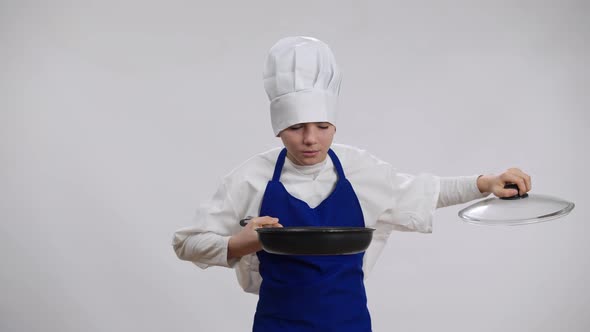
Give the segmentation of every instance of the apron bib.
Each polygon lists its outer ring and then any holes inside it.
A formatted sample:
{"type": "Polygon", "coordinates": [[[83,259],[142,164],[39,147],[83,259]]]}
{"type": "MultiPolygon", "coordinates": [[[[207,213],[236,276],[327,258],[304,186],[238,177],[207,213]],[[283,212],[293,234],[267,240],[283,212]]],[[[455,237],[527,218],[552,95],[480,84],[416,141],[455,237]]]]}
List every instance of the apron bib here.
{"type": "MultiPolygon", "coordinates": [[[[348,255],[314,256],[284,255],[271,254],[262,250],[256,253],[260,262],[259,269],[262,280],[253,328],[255,332],[294,331],[301,332],[308,331],[371,332],[371,325],[363,279],[363,253],[348,255]]],[[[360,204],[351,184],[346,178],[339,160],[332,150],[328,151],[338,175],[336,186],[330,195],[316,207],[312,208],[305,202],[290,195],[280,181],[281,172],[285,161],[287,150],[283,148],[277,160],[272,180],[268,182],[263,198],[259,215],[277,217],[284,227],[309,226],[339,227],[341,226],[364,227],[364,220],[360,204]]]]}

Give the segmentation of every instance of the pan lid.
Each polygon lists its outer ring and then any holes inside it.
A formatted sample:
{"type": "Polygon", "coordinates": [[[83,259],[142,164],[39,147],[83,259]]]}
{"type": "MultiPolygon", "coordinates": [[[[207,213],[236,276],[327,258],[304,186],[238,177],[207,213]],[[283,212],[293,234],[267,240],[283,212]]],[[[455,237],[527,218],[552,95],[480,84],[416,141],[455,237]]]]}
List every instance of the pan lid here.
{"type": "MultiPolygon", "coordinates": [[[[518,225],[541,222],[563,217],[573,210],[575,204],[571,202],[555,197],[547,195],[535,194],[525,194],[506,198],[493,197],[479,201],[458,212],[459,216],[467,222],[476,224],[491,225],[518,225]]],[[[506,188],[510,188],[509,184],[506,188]]]]}

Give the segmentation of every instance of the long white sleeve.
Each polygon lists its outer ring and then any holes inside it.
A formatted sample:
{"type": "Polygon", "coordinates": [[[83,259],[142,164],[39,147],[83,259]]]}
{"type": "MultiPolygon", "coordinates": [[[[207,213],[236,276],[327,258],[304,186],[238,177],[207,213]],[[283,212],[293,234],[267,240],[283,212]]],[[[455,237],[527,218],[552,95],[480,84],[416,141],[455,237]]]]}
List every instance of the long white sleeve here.
{"type": "Polygon", "coordinates": [[[240,218],[236,214],[224,184],[222,184],[212,199],[199,207],[196,214],[193,226],[182,228],[175,232],[172,243],[174,249],[178,257],[183,260],[191,261],[201,268],[205,268],[212,265],[217,266],[231,267],[239,260],[235,259],[227,261],[227,251],[229,236],[239,227],[237,222],[240,218]]]}
{"type": "Polygon", "coordinates": [[[437,204],[437,208],[447,207],[448,206],[465,203],[470,201],[488,196],[490,193],[480,193],[480,192],[477,186],[477,181],[478,175],[472,176],[446,177],[440,177],[440,191],[437,204]]]}

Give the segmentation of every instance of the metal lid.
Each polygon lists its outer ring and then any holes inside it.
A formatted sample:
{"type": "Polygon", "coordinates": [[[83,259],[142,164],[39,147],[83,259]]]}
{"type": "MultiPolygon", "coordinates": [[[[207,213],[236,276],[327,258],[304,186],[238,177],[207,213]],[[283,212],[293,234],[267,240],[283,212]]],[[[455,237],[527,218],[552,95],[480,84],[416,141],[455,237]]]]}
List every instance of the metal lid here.
{"type": "Polygon", "coordinates": [[[458,212],[459,216],[469,223],[489,225],[517,225],[541,222],[559,218],[566,215],[573,210],[575,204],[571,202],[547,195],[527,194],[523,196],[517,196],[506,199],[496,197],[484,199],[469,206],[458,212]]]}

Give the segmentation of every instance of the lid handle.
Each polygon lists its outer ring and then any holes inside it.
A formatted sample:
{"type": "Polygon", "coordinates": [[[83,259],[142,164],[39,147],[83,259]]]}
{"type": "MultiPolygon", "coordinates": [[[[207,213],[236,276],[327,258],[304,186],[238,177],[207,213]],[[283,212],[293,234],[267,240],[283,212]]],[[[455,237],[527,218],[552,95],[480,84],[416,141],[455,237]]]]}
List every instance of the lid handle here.
{"type": "Polygon", "coordinates": [[[517,190],[517,194],[513,196],[507,197],[502,197],[499,199],[510,200],[514,200],[518,199],[527,198],[528,197],[528,193],[524,193],[523,195],[519,195],[519,189],[516,183],[507,183],[504,187],[504,189],[515,189],[517,190]]]}

